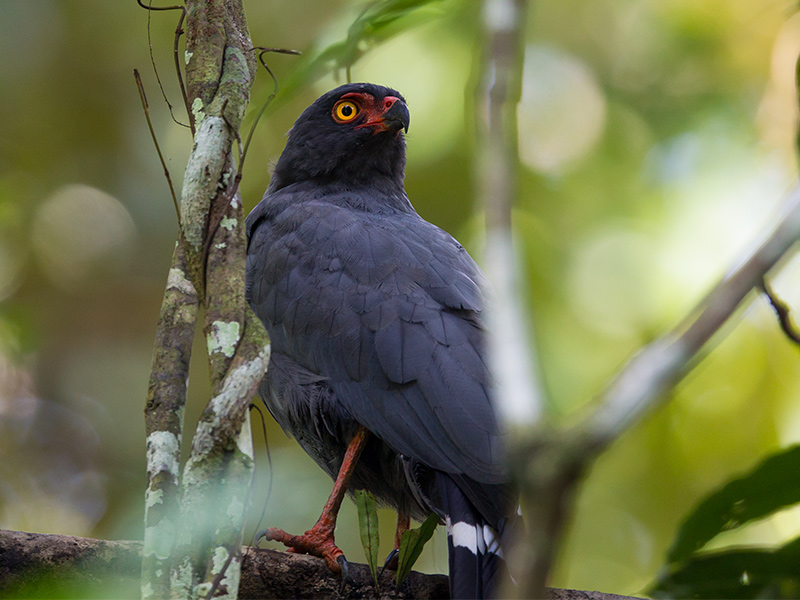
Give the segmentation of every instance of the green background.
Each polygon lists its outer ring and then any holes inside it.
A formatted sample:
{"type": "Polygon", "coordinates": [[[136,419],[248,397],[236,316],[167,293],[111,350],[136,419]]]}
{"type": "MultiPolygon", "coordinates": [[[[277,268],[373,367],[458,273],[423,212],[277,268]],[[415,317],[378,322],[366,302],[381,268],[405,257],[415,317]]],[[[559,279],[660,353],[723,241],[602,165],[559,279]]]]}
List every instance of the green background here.
{"type": "MultiPolygon", "coordinates": [[[[800,20],[789,0],[571,0],[533,3],[525,29],[526,57],[519,132],[522,167],[515,226],[550,413],[558,420],[573,420],[636,349],[675,324],[775,220],[784,193],[798,176],[794,144],[797,118],[794,66],[800,45],[800,20]]],[[[192,141],[187,130],[172,123],[155,81],[148,53],[147,13],[132,0],[2,0],[0,7],[0,251],[0,528],[118,539],[142,538],[144,478],[144,403],[156,320],[177,229],[173,206],[145,122],[131,71],[138,67],[145,82],[155,127],[178,190],[192,141]]],[[[754,297],[673,395],[673,401],[626,434],[600,459],[584,485],[551,583],[555,586],[637,593],[655,576],[681,517],[707,492],[779,448],[800,441],[800,355],[781,333],[764,299],[754,297]]],[[[480,6],[472,0],[443,0],[397,26],[398,34],[370,51],[352,67],[352,77],[400,89],[411,107],[406,190],[421,215],[452,233],[478,258],[482,252],[482,216],[475,205],[473,100],[480,46],[480,6]]],[[[299,532],[313,524],[330,488],[328,478],[267,418],[271,471],[257,423],[258,481],[250,532],[264,510],[263,523],[299,532]]],[[[342,38],[364,5],[356,2],[251,0],[244,3],[254,44],[300,49],[308,55],[342,38]]],[[[319,94],[344,81],[342,72],[307,81],[277,101],[256,130],[240,187],[248,210],[259,201],[294,117],[319,94]]],[[[175,12],[151,14],[153,54],[176,114],[185,123],[171,65],[175,12]]],[[[795,509],[717,539],[713,544],[778,543],[800,534],[800,513],[795,509]]],[[[206,399],[203,343],[196,343],[186,424],[193,425],[206,399]]],[[[346,502],[337,538],[350,559],[363,561],[354,506],[346,502]]],[[[776,291],[793,306],[800,306],[800,263],[789,259],[774,281],[776,291]]],[[[428,571],[446,571],[445,539],[438,533],[417,566],[428,571]]],[[[266,57],[279,80],[289,82],[305,58],[274,55],[266,57]]],[[[273,85],[260,71],[246,128],[273,85]]],[[[382,511],[382,553],[390,550],[394,516],[382,511]]]]}

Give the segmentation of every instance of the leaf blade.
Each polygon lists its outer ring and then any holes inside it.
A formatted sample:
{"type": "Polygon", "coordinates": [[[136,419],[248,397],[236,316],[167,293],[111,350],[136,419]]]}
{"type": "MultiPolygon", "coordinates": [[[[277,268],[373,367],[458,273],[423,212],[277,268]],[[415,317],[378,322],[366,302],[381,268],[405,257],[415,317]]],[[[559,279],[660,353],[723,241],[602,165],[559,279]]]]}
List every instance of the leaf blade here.
{"type": "Polygon", "coordinates": [[[425,521],[421,524],[419,528],[409,530],[404,533],[401,539],[398,558],[398,566],[396,576],[396,586],[398,590],[410,572],[414,564],[419,557],[425,545],[431,538],[439,522],[439,517],[432,512],[425,521]]]}
{"type": "Polygon", "coordinates": [[[377,590],[378,584],[378,574],[377,567],[379,547],[379,534],[377,510],[375,498],[370,492],[363,490],[356,490],[355,495],[358,514],[359,529],[362,545],[364,549],[366,560],[373,578],[374,583],[377,590]]]}
{"type": "Polygon", "coordinates": [[[800,502],[800,471],[797,467],[800,462],[800,444],[769,457],[743,476],[730,481],[701,501],[682,523],[667,555],[667,563],[678,563],[687,559],[720,533],[739,527],[748,522],[765,517],[779,510],[800,502]]]}
{"type": "Polygon", "coordinates": [[[800,572],[796,569],[800,558],[800,537],[778,549],[762,548],[735,549],[696,555],[676,568],[663,572],[646,593],[654,599],[693,598],[719,598],[740,599],[763,598],[796,598],[800,593],[800,572]]]}

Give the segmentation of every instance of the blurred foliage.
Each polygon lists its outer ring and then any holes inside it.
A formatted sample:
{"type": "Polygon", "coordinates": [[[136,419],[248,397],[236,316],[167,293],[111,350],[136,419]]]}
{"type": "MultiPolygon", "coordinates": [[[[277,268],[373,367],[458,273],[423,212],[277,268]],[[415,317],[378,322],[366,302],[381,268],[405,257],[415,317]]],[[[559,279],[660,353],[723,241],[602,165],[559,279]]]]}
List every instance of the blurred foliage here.
{"type": "Polygon", "coordinates": [[[440,16],[430,10],[431,6],[439,3],[443,0],[373,0],[364,4],[360,12],[350,25],[344,39],[332,43],[318,52],[312,51],[308,53],[309,58],[289,75],[283,85],[283,98],[290,96],[299,88],[330,72],[339,73],[343,70],[349,75],[351,67],[370,49],[413,27],[418,24],[440,16]]]}
{"type": "Polygon", "coordinates": [[[756,519],[763,519],[788,507],[800,503],[800,477],[796,468],[800,460],[800,446],[793,446],[787,450],[770,456],[750,472],[725,484],[700,502],[683,522],[667,555],[667,563],[655,584],[649,591],[650,596],[661,598],[795,598],[800,592],[800,571],[797,566],[800,555],[800,537],[779,548],[732,549],[709,553],[694,553],[719,534],[739,528],[756,519]]]}
{"type": "MultiPolygon", "coordinates": [[[[797,178],[795,62],[800,48],[800,19],[791,0],[568,0],[531,4],[520,120],[521,181],[515,223],[552,415],[570,421],[637,348],[680,319],[772,221],[784,190],[797,178]]],[[[177,188],[192,142],[186,130],[173,124],[160,101],[148,58],[147,15],[134,1],[5,0],[0,7],[0,90],[0,415],[0,527],[108,538],[141,538],[144,479],[143,407],[155,326],[177,228],[169,193],[141,111],[131,69],[142,71],[156,129],[177,188]]],[[[599,461],[582,489],[575,518],[551,582],[554,586],[636,593],[654,579],[682,517],[706,494],[779,449],[800,441],[800,355],[781,333],[766,302],[756,297],[673,394],[673,402],[620,439],[599,461]]],[[[376,7],[411,11],[379,30],[356,24],[368,4],[355,0],[244,1],[254,45],[302,49],[306,57],[268,56],[282,89],[252,139],[241,189],[248,209],[258,203],[293,120],[317,95],[343,81],[343,71],[302,79],[299,72],[329,47],[350,48],[351,77],[396,87],[409,101],[412,118],[408,141],[407,190],[420,214],[457,236],[479,258],[482,218],[474,205],[471,174],[474,140],[471,116],[481,13],[477,0],[381,3],[376,7]]],[[[313,523],[331,488],[328,478],[270,420],[267,433],[274,468],[271,472],[262,449],[251,531],[264,507],[264,522],[301,532],[313,523]]],[[[800,511],[792,509],[717,536],[708,546],[751,544],[781,547],[800,534],[800,511]]],[[[182,104],[171,71],[175,14],[151,15],[155,59],[173,106],[182,104]]],[[[208,395],[202,339],[195,347],[186,424],[193,425],[208,395]]],[[[800,307],[800,261],[787,260],[773,287],[790,305],[800,307]]],[[[361,556],[355,506],[346,502],[336,535],[348,556],[361,556]]],[[[446,543],[438,532],[416,565],[426,571],[446,570],[446,543]]],[[[381,555],[388,554],[395,518],[380,509],[381,555]]],[[[251,110],[255,113],[274,86],[263,73],[256,82],[251,110]]]]}
{"type": "Polygon", "coordinates": [[[749,473],[727,483],[700,502],[682,524],[667,555],[669,563],[681,563],[720,533],[740,527],[753,520],[764,518],[789,506],[800,503],[800,475],[795,468],[800,462],[800,447],[794,446],[788,450],[771,456],[749,473]]]}
{"type": "Polygon", "coordinates": [[[800,539],[776,549],[736,549],[724,552],[696,556],[676,570],[660,576],[658,582],[648,593],[654,598],[705,598],[746,599],[753,598],[792,599],[800,596],[800,577],[797,566],[800,559],[800,539]]]}

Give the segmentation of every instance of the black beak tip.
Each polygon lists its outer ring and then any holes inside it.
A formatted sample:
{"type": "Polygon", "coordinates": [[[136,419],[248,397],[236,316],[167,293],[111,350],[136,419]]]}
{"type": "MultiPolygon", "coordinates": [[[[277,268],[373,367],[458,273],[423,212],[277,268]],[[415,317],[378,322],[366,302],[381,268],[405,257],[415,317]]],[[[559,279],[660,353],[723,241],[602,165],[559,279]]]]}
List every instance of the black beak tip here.
{"type": "Polygon", "coordinates": [[[401,101],[397,101],[389,108],[383,116],[383,121],[389,130],[396,132],[402,128],[406,134],[408,131],[410,120],[410,115],[407,107],[405,103],[401,101]]]}

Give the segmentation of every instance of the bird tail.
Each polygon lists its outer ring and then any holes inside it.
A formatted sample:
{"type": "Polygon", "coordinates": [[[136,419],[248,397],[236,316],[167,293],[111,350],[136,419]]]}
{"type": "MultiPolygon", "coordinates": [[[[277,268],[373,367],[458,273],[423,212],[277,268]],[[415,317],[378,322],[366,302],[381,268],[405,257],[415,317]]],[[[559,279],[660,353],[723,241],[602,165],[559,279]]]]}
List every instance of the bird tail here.
{"type": "Polygon", "coordinates": [[[446,519],[450,584],[450,595],[452,599],[480,599],[493,598],[499,592],[504,580],[509,577],[503,553],[503,543],[510,532],[507,517],[490,524],[455,482],[441,477],[439,490],[446,519]]]}

